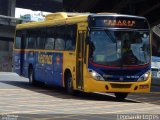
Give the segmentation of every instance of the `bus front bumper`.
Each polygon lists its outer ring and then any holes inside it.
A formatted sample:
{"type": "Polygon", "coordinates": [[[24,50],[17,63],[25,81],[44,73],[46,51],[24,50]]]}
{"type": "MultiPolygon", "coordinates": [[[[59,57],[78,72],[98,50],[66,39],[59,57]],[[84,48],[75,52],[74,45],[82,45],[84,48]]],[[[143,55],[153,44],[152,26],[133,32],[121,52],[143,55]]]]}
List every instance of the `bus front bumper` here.
{"type": "Polygon", "coordinates": [[[151,78],[151,76],[147,81],[139,82],[115,82],[99,81],[95,80],[91,78],[88,78],[86,81],[85,79],[84,88],[84,92],[129,92],[127,93],[134,92],[150,92],[151,78]]]}

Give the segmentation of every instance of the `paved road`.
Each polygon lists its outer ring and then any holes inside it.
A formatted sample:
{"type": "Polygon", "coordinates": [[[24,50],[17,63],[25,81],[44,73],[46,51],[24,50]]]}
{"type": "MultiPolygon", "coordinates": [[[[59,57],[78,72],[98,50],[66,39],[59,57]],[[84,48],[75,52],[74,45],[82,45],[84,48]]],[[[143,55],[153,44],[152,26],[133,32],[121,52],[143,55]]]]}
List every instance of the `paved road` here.
{"type": "MultiPolygon", "coordinates": [[[[23,119],[39,118],[44,119],[48,118],[53,119],[52,116],[55,119],[83,119],[83,120],[90,119],[94,120],[101,119],[111,119],[115,120],[118,116],[116,115],[127,114],[138,114],[136,113],[145,114],[160,114],[160,88],[157,86],[152,87],[152,92],[144,94],[130,94],[126,100],[122,102],[116,101],[115,97],[111,94],[99,94],[95,93],[91,94],[85,94],[81,93],[77,96],[73,96],[67,95],[63,89],[52,87],[39,86],[35,87],[28,84],[28,79],[20,77],[16,74],[12,73],[0,73],[0,114],[2,115],[0,119],[2,119],[6,117],[6,115],[12,115],[7,117],[17,117],[23,119]]],[[[160,115],[155,118],[160,119],[160,115]]]]}

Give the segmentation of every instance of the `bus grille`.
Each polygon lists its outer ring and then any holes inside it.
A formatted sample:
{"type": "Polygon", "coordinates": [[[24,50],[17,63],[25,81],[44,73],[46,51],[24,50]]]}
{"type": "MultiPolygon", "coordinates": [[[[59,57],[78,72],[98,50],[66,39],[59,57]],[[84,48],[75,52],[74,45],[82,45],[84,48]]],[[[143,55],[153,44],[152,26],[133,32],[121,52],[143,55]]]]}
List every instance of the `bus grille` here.
{"type": "Polygon", "coordinates": [[[130,88],[131,86],[131,84],[117,84],[111,83],[111,87],[114,88],[130,88]]]}
{"type": "Polygon", "coordinates": [[[103,70],[104,73],[108,75],[113,75],[126,76],[128,75],[129,76],[135,75],[139,73],[140,72],[142,71],[138,70],[103,70]]]}
{"type": "Polygon", "coordinates": [[[106,81],[113,82],[135,82],[139,79],[135,78],[131,78],[133,77],[128,78],[125,76],[135,76],[140,75],[138,74],[142,71],[138,70],[103,70],[104,74],[108,75],[108,77],[103,76],[105,80],[106,81]],[[119,78],[123,78],[123,81],[121,79],[119,78]]]}
{"type": "Polygon", "coordinates": [[[112,77],[106,78],[104,76],[105,81],[111,82],[136,82],[138,80],[134,78],[124,78],[124,80],[122,80],[124,81],[120,80],[120,78],[112,78],[114,77],[110,78],[112,77]]]}

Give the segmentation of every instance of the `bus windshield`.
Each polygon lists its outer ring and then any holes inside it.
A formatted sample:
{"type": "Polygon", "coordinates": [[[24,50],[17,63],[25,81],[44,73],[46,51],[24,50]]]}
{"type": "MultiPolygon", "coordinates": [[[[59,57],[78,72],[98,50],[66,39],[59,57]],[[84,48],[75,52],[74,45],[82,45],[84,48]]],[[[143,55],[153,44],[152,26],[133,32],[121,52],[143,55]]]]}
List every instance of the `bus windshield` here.
{"type": "Polygon", "coordinates": [[[116,30],[114,29],[96,30],[92,29],[90,33],[90,58],[89,60],[94,63],[103,65],[112,66],[122,66],[139,65],[143,65],[149,63],[150,59],[150,50],[149,31],[143,30],[130,30],[132,29],[126,30],[119,30],[121,29],[116,30]]]}

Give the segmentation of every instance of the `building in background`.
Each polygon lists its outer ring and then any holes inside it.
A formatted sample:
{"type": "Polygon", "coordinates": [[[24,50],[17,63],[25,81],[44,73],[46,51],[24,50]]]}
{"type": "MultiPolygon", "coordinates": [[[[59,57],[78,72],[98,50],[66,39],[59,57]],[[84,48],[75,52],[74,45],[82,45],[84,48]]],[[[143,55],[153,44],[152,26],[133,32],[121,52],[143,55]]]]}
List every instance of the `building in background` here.
{"type": "Polygon", "coordinates": [[[43,21],[44,20],[46,15],[50,14],[50,12],[38,11],[29,10],[29,9],[16,8],[15,16],[16,18],[20,18],[30,21],[43,21]]]}
{"type": "Polygon", "coordinates": [[[31,14],[26,14],[22,16],[21,17],[21,18],[26,20],[29,21],[44,21],[45,18],[40,14],[39,15],[31,14]]]}
{"type": "Polygon", "coordinates": [[[0,39],[0,71],[4,71],[3,72],[7,71],[11,71],[12,65],[12,54],[13,42],[12,41],[8,41],[6,40],[0,39]]]}

